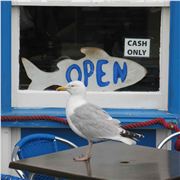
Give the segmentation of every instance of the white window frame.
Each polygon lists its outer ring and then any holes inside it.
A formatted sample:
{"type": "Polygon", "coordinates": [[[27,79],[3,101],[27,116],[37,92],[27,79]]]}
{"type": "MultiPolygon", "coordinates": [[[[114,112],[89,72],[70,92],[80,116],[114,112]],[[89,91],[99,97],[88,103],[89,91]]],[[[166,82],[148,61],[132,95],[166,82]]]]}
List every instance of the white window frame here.
{"type": "Polygon", "coordinates": [[[101,92],[87,92],[87,99],[91,102],[96,104],[104,108],[112,108],[145,109],[152,109],[167,110],[168,106],[168,85],[169,51],[169,26],[170,28],[169,19],[169,1],[146,1],[144,2],[136,0],[136,1],[131,0],[127,1],[108,0],[104,1],[96,0],[92,1],[88,0],[88,2],[82,2],[83,0],[62,1],[57,1],[53,0],[49,1],[45,0],[37,1],[17,1],[19,0],[11,2],[13,6],[12,11],[12,44],[11,42],[12,50],[12,59],[11,57],[12,65],[12,84],[11,88],[12,96],[12,107],[21,108],[46,108],[48,107],[65,108],[68,97],[69,96],[67,92],[46,91],[24,90],[19,90],[19,65],[20,31],[19,18],[20,13],[19,6],[27,5],[31,5],[56,6],[85,6],[89,5],[94,6],[118,6],[122,7],[126,6],[131,7],[137,6],[154,7],[162,7],[161,16],[160,41],[160,64],[159,68],[160,72],[160,86],[159,91],[155,92],[101,92]]]}

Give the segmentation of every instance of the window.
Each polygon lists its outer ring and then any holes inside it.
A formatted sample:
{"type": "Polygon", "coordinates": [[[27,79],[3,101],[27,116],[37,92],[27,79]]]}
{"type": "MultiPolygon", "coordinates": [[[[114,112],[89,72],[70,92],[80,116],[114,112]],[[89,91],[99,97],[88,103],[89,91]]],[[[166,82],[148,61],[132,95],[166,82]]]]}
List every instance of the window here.
{"type": "MultiPolygon", "coordinates": [[[[20,8],[16,7],[13,8],[13,21],[14,25],[12,46],[14,56],[13,60],[12,74],[13,100],[12,102],[14,107],[64,107],[67,99],[67,93],[52,91],[58,81],[48,80],[52,83],[41,83],[49,78],[42,77],[39,83],[35,83],[31,86],[32,82],[37,80],[40,76],[39,72],[43,72],[47,74],[53,73],[59,71],[57,64],[58,62],[63,70],[64,64],[62,63],[71,59],[77,62],[84,57],[80,50],[85,47],[90,47],[102,50],[110,56],[109,62],[115,63],[114,59],[120,58],[130,60],[142,66],[148,72],[136,82],[123,87],[108,88],[92,89],[90,75],[97,76],[98,71],[94,71],[98,67],[87,66],[87,70],[89,74],[86,78],[80,65],[81,76],[76,72],[69,73],[69,79],[80,77],[90,89],[88,93],[88,99],[93,102],[103,107],[112,108],[130,108],[167,109],[168,60],[168,41],[169,23],[167,20],[169,16],[169,9],[157,7],[103,7],[69,6],[65,7],[21,6],[20,8]],[[22,57],[24,57],[42,71],[34,71],[28,73],[22,62],[22,57]],[[19,51],[17,46],[14,48],[18,41],[19,51]],[[146,47],[143,49],[143,42],[146,47]],[[34,74],[32,78],[30,74],[34,74]],[[31,88],[28,88],[30,84],[31,88]]],[[[119,79],[108,75],[115,70],[101,69],[106,75],[99,77],[104,86],[109,86],[112,82],[116,84],[123,82],[123,75],[125,81],[126,75],[125,66],[120,66],[123,74],[119,79]],[[110,82],[106,76],[110,77],[115,80],[110,82]]],[[[67,66],[65,72],[67,76],[67,66]]],[[[110,66],[116,68],[116,65],[110,66]]],[[[93,83],[99,84],[93,80],[93,83]]],[[[133,75],[138,77],[138,74],[133,75]]]]}

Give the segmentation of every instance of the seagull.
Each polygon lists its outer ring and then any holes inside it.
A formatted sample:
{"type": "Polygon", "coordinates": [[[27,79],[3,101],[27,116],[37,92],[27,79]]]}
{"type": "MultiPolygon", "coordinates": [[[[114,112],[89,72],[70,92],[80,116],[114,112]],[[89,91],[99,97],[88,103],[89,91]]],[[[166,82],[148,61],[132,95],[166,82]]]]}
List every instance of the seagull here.
{"type": "Polygon", "coordinates": [[[71,129],[79,136],[88,140],[88,147],[86,152],[84,156],[74,158],[75,161],[86,161],[90,159],[91,157],[91,152],[93,144],[94,141],[101,140],[110,140],[119,141],[127,144],[130,145],[136,144],[136,140],[139,138],[143,137],[143,135],[128,131],[124,129],[120,126],[120,124],[119,120],[113,118],[105,111],[96,105],[89,103],[86,99],[86,88],[84,84],[80,81],[73,81],[64,86],[60,86],[55,90],[60,91],[67,91],[70,93],[70,97],[67,103],[66,108],[66,115],[68,123],[71,129]]]}

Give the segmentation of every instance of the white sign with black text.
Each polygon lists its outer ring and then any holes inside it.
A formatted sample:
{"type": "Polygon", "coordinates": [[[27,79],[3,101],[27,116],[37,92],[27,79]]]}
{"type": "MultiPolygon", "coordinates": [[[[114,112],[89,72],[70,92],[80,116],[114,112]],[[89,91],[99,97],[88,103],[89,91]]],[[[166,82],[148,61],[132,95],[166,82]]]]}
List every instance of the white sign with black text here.
{"type": "Polygon", "coordinates": [[[124,56],[129,57],[150,57],[150,39],[145,39],[129,38],[125,38],[124,47],[125,45],[124,50],[124,56]]]}

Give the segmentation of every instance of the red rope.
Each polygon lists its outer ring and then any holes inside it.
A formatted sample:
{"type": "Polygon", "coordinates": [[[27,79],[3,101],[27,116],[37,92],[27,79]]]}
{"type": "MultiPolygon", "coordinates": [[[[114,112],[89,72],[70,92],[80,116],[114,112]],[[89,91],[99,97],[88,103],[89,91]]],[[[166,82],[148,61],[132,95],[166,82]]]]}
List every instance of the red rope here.
{"type": "MultiPolygon", "coordinates": [[[[64,124],[68,124],[66,119],[58,117],[53,116],[41,115],[37,115],[35,116],[1,116],[1,121],[28,121],[37,120],[41,120],[56,121],[64,124]]],[[[163,125],[165,128],[176,131],[176,132],[180,131],[180,130],[176,124],[166,122],[165,119],[161,118],[157,118],[155,119],[144,122],[140,122],[124,125],[123,128],[127,129],[131,129],[136,128],[150,126],[157,124],[163,125]]]]}
{"type": "MultiPolygon", "coordinates": [[[[158,118],[144,122],[139,122],[131,124],[126,124],[128,125],[122,126],[126,129],[130,129],[142,127],[156,125],[154,124],[159,124],[163,126],[168,129],[173,130],[177,132],[179,132],[180,130],[180,128],[176,125],[172,123],[168,123],[164,120],[166,119],[161,118],[158,118]]],[[[175,143],[175,149],[178,151],[180,151],[180,136],[178,136],[175,143]]]]}
{"type": "Polygon", "coordinates": [[[40,120],[46,120],[59,122],[67,125],[67,121],[63,118],[53,116],[41,115],[37,115],[35,116],[1,116],[1,121],[7,121],[5,122],[10,121],[25,121],[40,120]]]}
{"type": "MultiPolygon", "coordinates": [[[[1,116],[1,121],[7,121],[5,122],[12,121],[24,121],[41,120],[45,120],[54,121],[62,123],[66,125],[68,124],[66,119],[58,117],[53,116],[41,115],[37,115],[35,116],[1,116]]],[[[138,128],[142,127],[151,126],[157,124],[159,124],[163,126],[168,129],[173,130],[177,132],[180,131],[180,127],[179,129],[177,125],[174,125],[176,124],[166,122],[165,119],[161,118],[158,118],[144,122],[140,122],[124,125],[123,128],[128,129],[138,128]]],[[[175,149],[179,151],[180,151],[180,136],[178,136],[178,137],[175,144],[175,149]]]]}
{"type": "MultiPolygon", "coordinates": [[[[43,120],[54,121],[62,123],[67,125],[68,124],[66,119],[64,118],[57,117],[53,116],[41,115],[37,115],[35,116],[1,116],[1,121],[26,121],[39,120],[43,120]]],[[[180,131],[180,130],[176,124],[166,122],[165,119],[161,118],[157,118],[155,119],[144,122],[140,122],[124,125],[123,128],[127,129],[131,129],[136,128],[150,126],[157,124],[163,125],[165,128],[176,131],[176,132],[180,131]]]]}
{"type": "Polygon", "coordinates": [[[174,125],[176,124],[166,122],[165,119],[161,118],[158,118],[144,122],[140,122],[129,124],[122,126],[126,129],[129,129],[142,127],[151,126],[157,124],[163,125],[165,128],[176,131],[176,132],[180,131],[180,130],[177,125],[174,125]]]}

